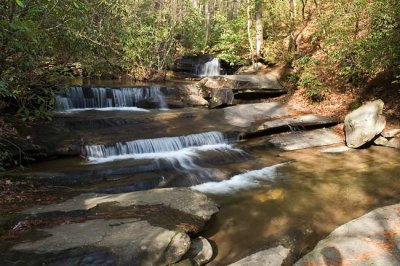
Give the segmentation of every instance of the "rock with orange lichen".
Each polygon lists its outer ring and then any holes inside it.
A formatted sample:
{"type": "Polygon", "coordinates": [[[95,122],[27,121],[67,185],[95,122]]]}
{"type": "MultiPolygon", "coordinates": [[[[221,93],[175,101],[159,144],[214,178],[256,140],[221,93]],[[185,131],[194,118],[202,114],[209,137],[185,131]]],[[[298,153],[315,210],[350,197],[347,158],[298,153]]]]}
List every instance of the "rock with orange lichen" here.
{"type": "Polygon", "coordinates": [[[378,266],[380,265],[391,266],[400,265],[400,257],[399,253],[400,241],[400,204],[397,204],[377,209],[350,222],[341,226],[335,230],[325,239],[319,242],[314,249],[295,264],[297,266],[320,265],[350,265],[374,265],[378,266]]]}

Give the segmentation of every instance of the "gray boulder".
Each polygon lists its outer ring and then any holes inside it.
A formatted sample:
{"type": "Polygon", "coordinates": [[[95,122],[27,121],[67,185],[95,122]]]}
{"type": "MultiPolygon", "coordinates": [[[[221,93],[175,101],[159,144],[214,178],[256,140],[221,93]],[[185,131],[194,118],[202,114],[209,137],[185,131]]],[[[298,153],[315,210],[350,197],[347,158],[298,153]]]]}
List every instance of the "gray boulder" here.
{"type": "Polygon", "coordinates": [[[346,137],[346,143],[348,147],[354,148],[358,148],[368,143],[381,133],[385,127],[386,123],[386,118],[382,115],[384,104],[382,100],[376,100],[368,103],[355,110],[347,115],[344,122],[344,126],[346,137]]]}
{"type": "Polygon", "coordinates": [[[296,266],[319,265],[323,266],[338,265],[376,265],[395,266],[400,265],[399,246],[400,248],[400,212],[400,204],[397,204],[377,209],[337,228],[325,239],[319,242],[314,249],[295,264],[296,266]]]}
{"type": "Polygon", "coordinates": [[[198,237],[191,242],[191,245],[187,253],[185,254],[184,258],[188,258],[194,265],[203,265],[209,262],[211,259],[213,255],[213,249],[211,245],[208,241],[208,240],[202,237],[198,237]]]}
{"type": "Polygon", "coordinates": [[[232,264],[229,265],[232,266],[256,266],[254,265],[261,266],[281,266],[283,262],[287,257],[289,254],[290,250],[282,246],[276,246],[278,247],[268,249],[263,251],[261,251],[246,257],[232,264]]]}
{"type": "Polygon", "coordinates": [[[213,89],[211,93],[211,98],[209,102],[209,107],[212,108],[220,107],[224,106],[228,106],[233,104],[234,96],[232,91],[230,88],[222,87],[224,88],[213,89]]]}

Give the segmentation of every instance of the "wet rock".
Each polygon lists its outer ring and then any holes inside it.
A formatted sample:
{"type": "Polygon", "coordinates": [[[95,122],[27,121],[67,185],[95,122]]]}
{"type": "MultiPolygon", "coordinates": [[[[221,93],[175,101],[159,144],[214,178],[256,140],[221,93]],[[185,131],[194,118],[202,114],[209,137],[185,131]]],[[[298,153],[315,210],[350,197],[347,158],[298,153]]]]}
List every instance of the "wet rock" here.
{"type": "Polygon", "coordinates": [[[393,148],[400,149],[400,138],[386,138],[381,136],[376,139],[375,138],[374,144],[381,146],[384,146],[393,148]]]}
{"type": "Polygon", "coordinates": [[[249,133],[255,134],[256,133],[261,133],[265,132],[266,133],[271,132],[282,131],[286,131],[296,129],[303,129],[307,127],[321,127],[325,126],[334,125],[338,123],[337,119],[316,115],[311,114],[298,117],[280,119],[263,122],[261,124],[257,124],[253,126],[249,133]]]}
{"type": "Polygon", "coordinates": [[[36,241],[22,243],[11,248],[15,251],[23,252],[27,253],[32,252],[38,254],[54,253],[66,251],[71,249],[89,246],[101,249],[104,248],[112,250],[116,261],[116,265],[128,265],[134,261],[136,265],[167,265],[178,261],[186,253],[190,246],[190,238],[184,233],[168,230],[150,225],[147,221],[142,221],[135,219],[115,219],[110,220],[92,220],[81,223],[67,224],[59,225],[49,229],[43,229],[37,230],[50,236],[36,241]]]}
{"type": "Polygon", "coordinates": [[[272,102],[270,103],[265,103],[247,104],[239,105],[228,107],[224,109],[225,118],[229,124],[240,127],[247,127],[254,123],[254,122],[286,116],[289,114],[289,110],[280,103],[276,102],[272,102]]]}
{"type": "Polygon", "coordinates": [[[377,209],[341,226],[335,230],[325,239],[319,242],[314,249],[295,264],[296,266],[317,265],[389,265],[400,265],[400,260],[398,247],[400,246],[400,204],[397,204],[377,209]]]}
{"type": "Polygon", "coordinates": [[[209,262],[211,259],[213,255],[213,250],[211,245],[208,241],[208,240],[202,237],[198,237],[191,242],[191,245],[188,251],[185,255],[184,258],[188,258],[191,262],[192,261],[194,265],[203,265],[209,262]]]}
{"type": "Polygon", "coordinates": [[[127,193],[115,194],[100,194],[90,193],[82,194],[76,197],[62,203],[32,208],[24,211],[25,214],[36,214],[50,212],[67,212],[81,210],[88,210],[100,204],[113,202],[117,206],[123,207],[132,206],[154,205],[161,204],[170,208],[192,215],[196,216],[206,221],[210,219],[212,215],[218,212],[218,207],[216,203],[203,194],[192,190],[188,188],[164,188],[162,189],[157,189],[127,193]]]}
{"type": "Polygon", "coordinates": [[[270,266],[280,266],[289,254],[290,250],[282,246],[277,246],[277,247],[258,252],[244,258],[232,264],[229,265],[232,266],[251,266],[255,265],[270,266]]]}
{"type": "Polygon", "coordinates": [[[341,137],[331,130],[329,129],[318,129],[316,130],[308,131],[292,132],[286,135],[282,136],[278,135],[273,137],[270,141],[271,143],[279,148],[287,151],[296,150],[315,147],[322,146],[331,145],[339,143],[343,141],[341,137]]]}
{"type": "Polygon", "coordinates": [[[384,104],[382,100],[376,100],[368,103],[355,110],[346,116],[344,123],[345,132],[346,136],[346,143],[348,147],[354,148],[358,148],[370,142],[374,137],[378,135],[382,132],[385,127],[386,123],[386,119],[382,114],[384,104]]]}
{"type": "Polygon", "coordinates": [[[382,137],[388,138],[392,138],[398,136],[400,136],[400,129],[393,129],[391,130],[384,130],[381,134],[382,137]]]}
{"type": "Polygon", "coordinates": [[[209,102],[209,107],[212,108],[220,107],[225,106],[232,105],[233,103],[234,98],[232,90],[230,88],[222,87],[224,88],[214,89],[213,89],[211,94],[211,98],[209,102]]]}

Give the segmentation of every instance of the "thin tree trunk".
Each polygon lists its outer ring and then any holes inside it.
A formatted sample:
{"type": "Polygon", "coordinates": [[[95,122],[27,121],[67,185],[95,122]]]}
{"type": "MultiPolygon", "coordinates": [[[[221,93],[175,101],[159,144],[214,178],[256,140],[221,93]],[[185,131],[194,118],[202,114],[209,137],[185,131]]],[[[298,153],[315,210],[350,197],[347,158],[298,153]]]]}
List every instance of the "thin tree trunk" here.
{"type": "Polygon", "coordinates": [[[263,44],[263,16],[262,12],[263,4],[263,0],[256,0],[255,6],[256,10],[256,57],[258,61],[261,57],[261,52],[263,44]]]}
{"type": "Polygon", "coordinates": [[[289,45],[288,50],[291,51],[295,51],[296,49],[296,40],[295,36],[296,24],[296,0],[288,0],[290,1],[289,3],[290,21],[290,32],[289,45]]]}
{"type": "Polygon", "coordinates": [[[251,26],[252,22],[250,14],[250,0],[247,0],[247,27],[248,39],[250,51],[250,54],[253,67],[255,67],[254,52],[254,48],[252,38],[251,30],[251,26]]]}

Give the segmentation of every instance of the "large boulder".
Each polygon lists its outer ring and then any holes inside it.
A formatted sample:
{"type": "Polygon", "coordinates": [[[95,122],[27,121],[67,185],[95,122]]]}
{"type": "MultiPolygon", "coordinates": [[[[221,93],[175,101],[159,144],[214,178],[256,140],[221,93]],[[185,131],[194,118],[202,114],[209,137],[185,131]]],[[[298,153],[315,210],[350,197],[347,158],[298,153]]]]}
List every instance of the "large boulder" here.
{"type": "Polygon", "coordinates": [[[346,143],[348,147],[354,148],[358,148],[368,143],[372,140],[384,130],[386,123],[385,116],[382,115],[384,104],[382,100],[375,100],[377,101],[370,102],[353,111],[347,115],[344,122],[344,126],[346,137],[346,143]]]}
{"type": "Polygon", "coordinates": [[[200,232],[205,224],[218,210],[216,203],[203,194],[187,188],[169,188],[117,194],[104,194],[86,193],[61,203],[32,208],[23,212],[24,218],[16,224],[13,228],[22,228],[26,225],[32,225],[31,232],[19,241],[14,241],[9,250],[0,250],[0,264],[17,262],[27,265],[33,261],[37,265],[80,265],[81,261],[85,265],[169,265],[180,261],[190,248],[193,252],[189,254],[191,259],[197,259],[203,262],[211,258],[210,251],[205,244],[209,242],[196,241],[192,244],[189,236],[200,232]],[[37,227],[38,221],[44,221],[45,226],[37,227]]]}
{"type": "Polygon", "coordinates": [[[318,265],[322,266],[341,265],[380,265],[391,266],[400,265],[399,249],[400,245],[400,204],[397,204],[377,209],[363,216],[341,226],[335,230],[325,239],[319,242],[313,250],[297,262],[294,266],[299,266],[318,265]]]}

